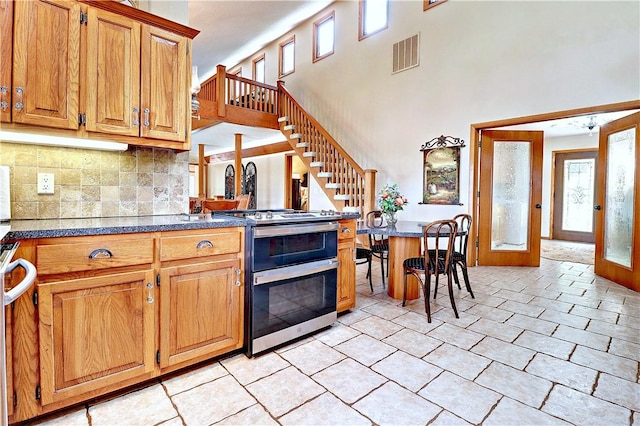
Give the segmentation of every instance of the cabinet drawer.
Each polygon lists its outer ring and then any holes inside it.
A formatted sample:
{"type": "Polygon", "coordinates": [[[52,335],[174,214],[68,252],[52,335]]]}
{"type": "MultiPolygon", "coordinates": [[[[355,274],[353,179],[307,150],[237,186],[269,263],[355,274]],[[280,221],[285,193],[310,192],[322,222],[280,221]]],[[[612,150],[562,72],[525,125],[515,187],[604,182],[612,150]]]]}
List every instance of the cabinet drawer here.
{"type": "Polygon", "coordinates": [[[356,236],[356,220],[343,220],[339,222],[340,226],[338,233],[338,239],[341,240],[354,239],[356,236]]]}
{"type": "Polygon", "coordinates": [[[117,267],[147,264],[153,263],[154,240],[150,237],[129,239],[125,237],[114,238],[110,236],[100,236],[95,238],[76,241],[72,239],[66,239],[58,244],[54,241],[50,244],[38,244],[36,265],[39,274],[51,274],[86,271],[117,267]]]}
{"type": "Polygon", "coordinates": [[[204,257],[215,255],[237,253],[241,251],[241,238],[242,234],[236,229],[227,229],[217,232],[211,232],[188,235],[172,236],[162,236],[161,240],[160,255],[160,261],[166,261],[204,257]]]}

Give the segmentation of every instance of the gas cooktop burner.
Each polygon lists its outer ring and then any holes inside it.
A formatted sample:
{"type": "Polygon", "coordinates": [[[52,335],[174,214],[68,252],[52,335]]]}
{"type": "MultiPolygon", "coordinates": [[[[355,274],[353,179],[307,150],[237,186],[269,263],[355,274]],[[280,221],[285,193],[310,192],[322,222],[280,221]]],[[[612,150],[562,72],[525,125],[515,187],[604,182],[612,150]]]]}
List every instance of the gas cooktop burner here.
{"type": "Polygon", "coordinates": [[[341,218],[341,214],[333,210],[309,211],[297,211],[289,209],[281,210],[254,210],[214,212],[216,214],[232,215],[238,217],[244,217],[248,223],[255,225],[281,223],[286,223],[309,222],[320,221],[337,220],[341,218]]]}

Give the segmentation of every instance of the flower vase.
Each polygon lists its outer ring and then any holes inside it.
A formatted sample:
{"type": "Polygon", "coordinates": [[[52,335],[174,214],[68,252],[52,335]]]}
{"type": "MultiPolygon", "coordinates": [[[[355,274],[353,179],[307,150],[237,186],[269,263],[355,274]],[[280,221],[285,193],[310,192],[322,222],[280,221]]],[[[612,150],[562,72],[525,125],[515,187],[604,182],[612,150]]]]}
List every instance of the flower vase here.
{"type": "Polygon", "coordinates": [[[396,212],[384,212],[384,214],[387,224],[388,227],[395,227],[396,223],[397,223],[396,212]]]}

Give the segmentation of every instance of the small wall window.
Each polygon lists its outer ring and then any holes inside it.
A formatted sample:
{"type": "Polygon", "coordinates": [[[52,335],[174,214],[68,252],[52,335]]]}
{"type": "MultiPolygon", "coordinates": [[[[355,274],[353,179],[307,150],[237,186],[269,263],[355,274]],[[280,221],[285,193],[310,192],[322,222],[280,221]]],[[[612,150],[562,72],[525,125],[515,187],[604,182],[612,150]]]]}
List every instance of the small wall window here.
{"type": "Polygon", "coordinates": [[[313,63],[328,56],[334,53],[335,35],[335,12],[333,11],[314,22],[314,38],[313,63]]]}
{"type": "Polygon", "coordinates": [[[265,83],[265,56],[263,53],[260,57],[253,59],[253,80],[258,82],[265,83]]]}
{"type": "Polygon", "coordinates": [[[448,0],[423,0],[423,10],[425,11],[431,8],[443,3],[447,1],[448,0]]]}
{"type": "Polygon", "coordinates": [[[291,37],[284,41],[279,44],[279,77],[285,76],[294,72],[295,68],[295,36],[291,36],[291,37]]]}
{"type": "Polygon", "coordinates": [[[388,20],[389,0],[360,0],[359,5],[359,41],[371,35],[388,28],[388,20]]]}

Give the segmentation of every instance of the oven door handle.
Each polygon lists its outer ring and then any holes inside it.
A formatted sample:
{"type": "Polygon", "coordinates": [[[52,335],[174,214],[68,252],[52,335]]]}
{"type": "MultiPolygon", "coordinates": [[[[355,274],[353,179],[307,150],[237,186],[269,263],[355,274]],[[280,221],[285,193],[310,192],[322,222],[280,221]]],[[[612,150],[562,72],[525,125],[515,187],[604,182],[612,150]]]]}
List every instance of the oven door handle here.
{"type": "Polygon", "coordinates": [[[254,228],[254,238],[265,238],[277,236],[302,234],[322,232],[338,230],[340,226],[337,222],[323,222],[325,223],[285,225],[281,225],[258,227],[254,228]]]}
{"type": "Polygon", "coordinates": [[[300,278],[305,276],[323,272],[338,268],[339,262],[335,259],[330,259],[328,260],[324,260],[311,262],[280,268],[253,273],[254,286],[285,280],[295,278],[300,278]]]}

